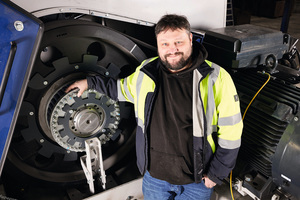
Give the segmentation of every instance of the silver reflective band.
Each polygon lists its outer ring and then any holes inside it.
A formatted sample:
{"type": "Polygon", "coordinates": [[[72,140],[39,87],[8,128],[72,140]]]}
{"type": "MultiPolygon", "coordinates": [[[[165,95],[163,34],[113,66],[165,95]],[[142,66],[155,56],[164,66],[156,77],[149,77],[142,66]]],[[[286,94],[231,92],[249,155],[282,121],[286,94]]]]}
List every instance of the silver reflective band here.
{"type": "Polygon", "coordinates": [[[207,128],[207,135],[211,134],[213,132],[212,127],[213,126],[208,126],[212,124],[213,117],[215,106],[216,108],[215,102],[213,90],[212,80],[210,76],[208,78],[208,83],[207,100],[206,116],[207,128]]]}
{"type": "Polygon", "coordinates": [[[122,92],[121,87],[121,82],[119,78],[117,81],[117,91],[118,95],[117,93],[118,97],[118,100],[121,101],[127,101],[122,92]]]}
{"type": "Polygon", "coordinates": [[[212,125],[212,132],[217,132],[218,131],[217,126],[218,125],[212,125]]]}
{"type": "Polygon", "coordinates": [[[218,120],[218,125],[221,126],[229,126],[237,124],[242,120],[241,113],[237,113],[237,114],[232,116],[220,118],[218,120]]]}
{"type": "Polygon", "coordinates": [[[220,66],[214,63],[213,62],[211,67],[214,69],[214,70],[211,75],[212,83],[212,85],[214,85],[219,75],[220,71],[220,66]]]}
{"type": "Polygon", "coordinates": [[[146,133],[144,132],[145,128],[143,121],[139,118],[137,116],[137,122],[138,126],[142,129],[142,133],[146,133]]]}
{"type": "Polygon", "coordinates": [[[235,140],[234,141],[222,139],[223,138],[218,138],[218,142],[221,147],[227,149],[235,149],[240,147],[241,143],[241,139],[235,140]]]}
{"type": "Polygon", "coordinates": [[[199,81],[201,80],[202,76],[198,70],[194,70],[193,75],[193,98],[192,102],[193,102],[192,108],[193,124],[193,136],[196,137],[203,137],[204,135],[204,118],[205,116],[203,112],[204,112],[200,94],[200,86],[199,81]]]}

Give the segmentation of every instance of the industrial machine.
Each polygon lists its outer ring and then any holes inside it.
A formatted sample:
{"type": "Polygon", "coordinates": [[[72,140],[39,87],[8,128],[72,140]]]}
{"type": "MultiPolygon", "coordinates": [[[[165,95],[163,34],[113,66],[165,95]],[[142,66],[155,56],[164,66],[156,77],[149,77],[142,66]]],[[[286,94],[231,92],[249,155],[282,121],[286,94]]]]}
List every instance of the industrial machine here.
{"type": "Polygon", "coordinates": [[[300,92],[299,86],[300,78],[300,56],[295,44],[298,40],[287,34],[265,28],[248,25],[225,27],[227,1],[212,0],[209,5],[196,1],[191,2],[192,6],[179,2],[167,9],[152,9],[153,7],[162,8],[172,1],[155,1],[151,2],[130,0],[118,2],[104,1],[38,1],[6,1],[0,1],[0,76],[2,80],[0,90],[0,109],[1,177],[0,198],[23,199],[112,199],[102,194],[109,192],[120,195],[118,199],[134,199],[135,196],[126,195],[118,190],[122,186],[141,178],[135,164],[135,119],[131,104],[116,102],[95,90],[87,90],[81,97],[77,97],[77,90],[65,93],[68,85],[89,75],[99,74],[114,78],[127,77],[144,59],[156,55],[156,43],[153,29],[156,21],[167,12],[185,14],[191,21],[195,42],[202,42],[208,51],[210,60],[224,67],[232,76],[239,94],[244,122],[242,144],[237,163],[231,177],[225,180],[224,184],[215,188],[212,199],[259,199],[300,199],[300,156],[299,114],[300,92]],[[213,9],[217,12],[209,13],[213,9]],[[233,188],[232,195],[229,188],[233,188]]]}

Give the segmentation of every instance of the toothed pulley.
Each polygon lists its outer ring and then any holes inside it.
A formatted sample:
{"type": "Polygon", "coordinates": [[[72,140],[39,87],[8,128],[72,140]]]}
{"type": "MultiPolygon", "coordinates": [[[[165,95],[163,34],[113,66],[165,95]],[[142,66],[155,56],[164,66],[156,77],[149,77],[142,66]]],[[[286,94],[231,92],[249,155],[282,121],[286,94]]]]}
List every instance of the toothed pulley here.
{"type": "Polygon", "coordinates": [[[85,151],[84,141],[89,138],[98,137],[103,145],[112,138],[116,132],[120,119],[120,111],[118,103],[107,96],[98,92],[95,90],[86,90],[81,97],[77,97],[78,90],[73,90],[63,96],[56,104],[51,115],[50,122],[50,127],[52,135],[56,142],[65,149],[78,152],[85,151]]]}

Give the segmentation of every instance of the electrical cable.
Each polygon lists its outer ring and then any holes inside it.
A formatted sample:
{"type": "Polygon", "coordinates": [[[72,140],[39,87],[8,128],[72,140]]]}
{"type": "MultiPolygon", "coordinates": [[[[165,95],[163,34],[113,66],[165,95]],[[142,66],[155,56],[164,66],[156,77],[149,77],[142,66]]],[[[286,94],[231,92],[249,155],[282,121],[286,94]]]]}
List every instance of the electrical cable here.
{"type": "MultiPolygon", "coordinates": [[[[269,81],[271,77],[269,73],[262,72],[264,73],[262,74],[266,74],[268,75],[268,79],[267,80],[261,87],[254,96],[250,102],[245,110],[243,115],[242,120],[244,120],[246,113],[248,110],[250,106],[256,97],[265,86],[269,81]]],[[[232,188],[232,172],[231,170],[230,177],[230,191],[232,199],[233,200],[234,200],[232,188]]]]}

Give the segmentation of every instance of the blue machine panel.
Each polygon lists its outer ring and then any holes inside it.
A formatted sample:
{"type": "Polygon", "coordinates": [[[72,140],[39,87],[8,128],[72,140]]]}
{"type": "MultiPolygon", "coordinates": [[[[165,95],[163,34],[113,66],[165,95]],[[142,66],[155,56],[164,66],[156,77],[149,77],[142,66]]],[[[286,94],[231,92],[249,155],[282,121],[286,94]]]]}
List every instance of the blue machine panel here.
{"type": "Polygon", "coordinates": [[[0,175],[1,173],[14,129],[20,108],[26,89],[28,81],[37,52],[43,31],[43,26],[42,22],[27,12],[8,1],[4,0],[5,1],[0,0],[0,78],[1,82],[0,89],[0,154],[1,158],[0,165],[0,175]]]}

